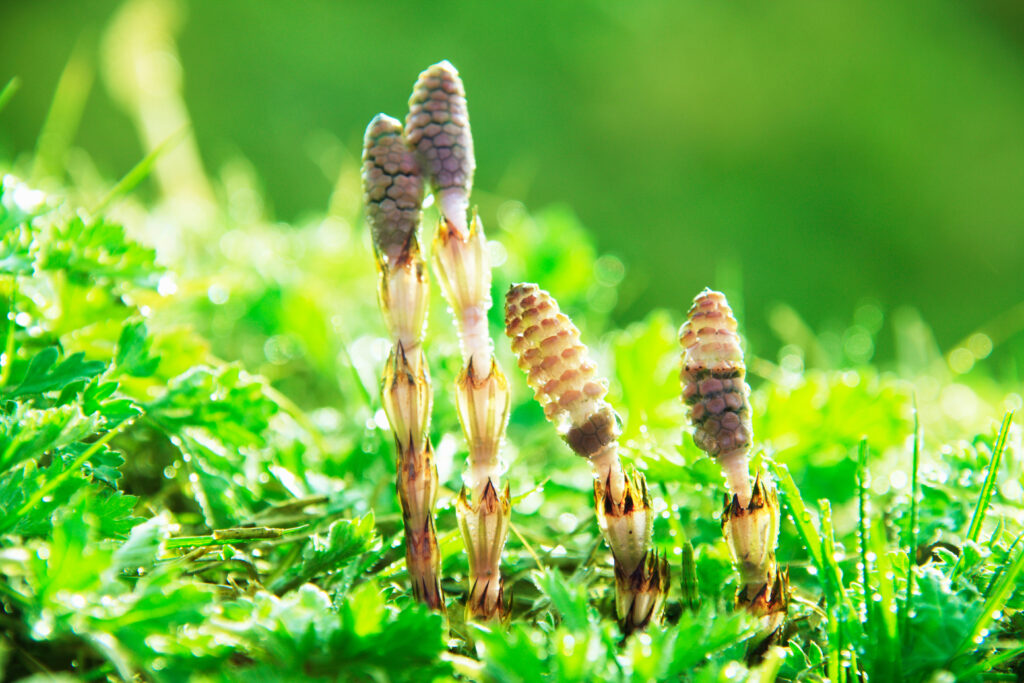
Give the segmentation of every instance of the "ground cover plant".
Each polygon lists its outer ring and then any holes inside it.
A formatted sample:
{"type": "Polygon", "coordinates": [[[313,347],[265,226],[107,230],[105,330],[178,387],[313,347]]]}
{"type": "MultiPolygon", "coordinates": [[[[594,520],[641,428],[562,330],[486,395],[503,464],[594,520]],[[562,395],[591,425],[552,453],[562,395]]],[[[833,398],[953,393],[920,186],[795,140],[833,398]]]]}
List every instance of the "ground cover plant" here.
{"type": "MultiPolygon", "coordinates": [[[[180,121],[120,182],[105,181],[52,136],[35,154],[0,160],[0,289],[6,314],[0,327],[0,666],[4,680],[296,680],[693,680],[1016,680],[1024,653],[1020,584],[1024,561],[1019,376],[998,382],[982,372],[993,343],[979,332],[947,356],[936,349],[920,319],[858,309],[847,337],[893,335],[901,351],[897,361],[873,366],[858,349],[807,329],[791,310],[777,326],[785,344],[776,358],[731,346],[727,375],[740,402],[729,408],[751,424],[750,469],[762,477],[725,516],[735,522],[763,489],[779,541],[755,563],[768,581],[736,568],[736,523],[723,536],[723,498],[738,487],[693,440],[694,405],[682,401],[680,329],[697,291],[679,291],[679,312],[657,311],[627,329],[613,329],[602,304],[629,275],[629,266],[596,251],[585,230],[565,208],[530,213],[517,202],[484,197],[487,239],[468,219],[443,239],[480,239],[499,302],[514,282],[537,281],[572,319],[572,347],[589,346],[573,369],[591,379],[590,361],[605,375],[595,413],[578,410],[577,383],[536,392],[504,333],[506,311],[476,295],[459,298],[457,265],[428,266],[446,247],[431,232],[455,211],[440,198],[422,214],[420,271],[437,286],[420,293],[430,324],[388,325],[376,298],[388,244],[366,224],[358,159],[341,161],[330,206],[296,225],[275,224],[261,209],[258,181],[242,162],[207,177],[180,121]],[[399,412],[388,390],[405,375],[434,393],[429,419],[393,436],[399,412]],[[617,471],[634,491],[628,511],[644,520],[616,526],[627,506],[596,495],[588,457],[615,441],[603,484],[617,471]],[[501,467],[495,463],[495,419],[484,439],[469,415],[501,414],[499,374],[510,398],[501,467]],[[400,457],[429,458],[430,484],[418,477],[396,496],[396,441],[400,457]],[[748,605],[768,585],[784,588],[785,609],[759,613],[748,605]],[[467,308],[474,306],[493,345],[466,345],[467,308]],[[636,558],[613,553],[619,527],[644,537],[636,558]],[[585,414],[599,443],[561,436],[545,412],[570,434],[585,414]],[[425,560],[409,548],[409,531],[427,527],[431,541],[425,560]],[[607,404],[621,419],[594,423],[607,404]],[[976,372],[954,376],[968,354],[976,372]],[[498,573],[493,589],[477,579],[498,573]]],[[[123,104],[140,131],[154,130],[153,101],[182,103],[173,78],[123,104]]],[[[47,130],[71,130],[69,108],[58,90],[47,130]]],[[[742,332],[742,286],[725,289],[742,332]]],[[[376,131],[399,135],[401,122],[378,119],[376,131]]],[[[13,80],[0,94],[1,108],[18,90],[13,80]]]]}

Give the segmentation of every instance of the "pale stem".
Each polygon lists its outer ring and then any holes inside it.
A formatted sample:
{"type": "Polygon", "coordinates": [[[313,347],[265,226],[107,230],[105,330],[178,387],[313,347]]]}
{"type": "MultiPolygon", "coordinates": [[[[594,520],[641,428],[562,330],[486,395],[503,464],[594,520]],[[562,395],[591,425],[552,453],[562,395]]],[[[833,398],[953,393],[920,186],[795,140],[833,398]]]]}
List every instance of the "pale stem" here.
{"type": "Polygon", "coordinates": [[[461,312],[461,330],[464,361],[473,363],[473,370],[479,377],[489,373],[491,361],[491,340],[488,333],[487,311],[481,306],[467,306],[461,312]]]}
{"type": "Polygon", "coordinates": [[[446,219],[454,225],[458,232],[460,237],[464,237],[469,231],[468,222],[469,196],[463,188],[453,187],[438,192],[437,197],[439,209],[446,219]]]}
{"type": "Polygon", "coordinates": [[[728,487],[733,494],[737,496],[740,506],[744,509],[748,507],[752,494],[752,486],[749,471],[749,451],[744,448],[734,451],[719,455],[717,459],[726,479],[728,487]]]}
{"type": "Polygon", "coordinates": [[[605,483],[613,501],[617,502],[621,501],[624,494],[626,485],[624,471],[617,452],[617,442],[612,442],[603,448],[590,459],[595,479],[605,483]]]}

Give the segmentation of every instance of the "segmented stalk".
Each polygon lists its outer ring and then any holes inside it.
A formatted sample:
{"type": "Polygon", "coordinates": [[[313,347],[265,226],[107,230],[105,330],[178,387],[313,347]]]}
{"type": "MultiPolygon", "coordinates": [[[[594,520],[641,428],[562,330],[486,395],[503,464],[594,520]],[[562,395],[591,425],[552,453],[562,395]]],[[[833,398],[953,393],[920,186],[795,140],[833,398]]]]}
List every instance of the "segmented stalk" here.
{"type": "Polygon", "coordinates": [[[381,113],[370,122],[365,135],[362,173],[367,217],[370,224],[378,269],[378,291],[380,306],[394,343],[381,380],[382,400],[396,443],[396,487],[403,512],[407,566],[415,597],[436,610],[445,610],[440,586],[440,556],[434,524],[433,512],[438,486],[438,477],[428,433],[432,395],[427,363],[422,350],[429,298],[428,272],[415,235],[419,225],[423,192],[423,184],[418,161],[403,139],[401,122],[381,113]]]}
{"type": "Polygon", "coordinates": [[[466,604],[466,619],[487,620],[501,617],[506,613],[500,564],[510,525],[510,495],[508,485],[502,486],[499,454],[508,419],[511,398],[507,381],[495,359],[486,319],[491,305],[491,272],[483,227],[477,215],[467,227],[467,212],[474,168],[473,146],[463,85],[454,67],[445,60],[421,73],[411,98],[405,134],[415,148],[437,197],[442,216],[433,245],[434,266],[458,326],[464,366],[455,384],[456,405],[469,451],[464,486],[455,504],[469,562],[469,592],[466,604]]]}
{"type": "Polygon", "coordinates": [[[737,605],[762,618],[762,631],[756,649],[763,649],[779,637],[788,607],[788,574],[779,568],[776,557],[780,518],[780,510],[774,483],[758,475],[751,486],[749,462],[753,439],[749,387],[745,381],[745,368],[737,323],[723,294],[705,288],[695,299],[679,335],[683,349],[681,379],[683,400],[694,428],[693,438],[696,445],[719,462],[732,495],[726,495],[722,518],[723,534],[740,573],[742,584],[736,598],[737,605]]]}
{"type": "Polygon", "coordinates": [[[607,381],[597,376],[597,369],[571,320],[559,311],[557,303],[549,294],[532,283],[512,286],[506,297],[506,333],[512,340],[512,348],[546,415],[572,450],[589,461],[595,476],[595,507],[601,531],[613,554],[616,582],[616,610],[625,633],[643,628],[658,615],[669,586],[669,572],[666,559],[650,549],[653,513],[644,475],[634,470],[625,472],[618,454],[619,418],[606,399],[607,381]]]}

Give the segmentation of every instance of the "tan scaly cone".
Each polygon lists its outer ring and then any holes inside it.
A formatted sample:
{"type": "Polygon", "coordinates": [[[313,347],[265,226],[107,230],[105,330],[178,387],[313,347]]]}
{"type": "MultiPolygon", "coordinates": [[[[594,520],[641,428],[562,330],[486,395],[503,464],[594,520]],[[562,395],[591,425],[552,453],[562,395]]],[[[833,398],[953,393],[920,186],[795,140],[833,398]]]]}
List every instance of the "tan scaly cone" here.
{"type": "Polygon", "coordinates": [[[509,530],[511,505],[508,485],[502,489],[499,453],[508,420],[510,397],[507,381],[495,359],[487,327],[487,315],[491,305],[491,271],[483,229],[477,215],[467,227],[467,213],[475,163],[464,88],[455,68],[446,61],[433,65],[419,75],[412,94],[405,135],[416,150],[436,194],[442,216],[433,245],[434,265],[458,326],[464,366],[455,384],[456,405],[469,451],[466,484],[455,504],[468,557],[470,576],[465,618],[486,621],[506,615],[500,563],[509,530]]]}
{"type": "Polygon", "coordinates": [[[733,496],[726,496],[722,519],[723,533],[741,575],[742,585],[737,595],[737,604],[763,620],[760,639],[755,649],[761,651],[779,638],[788,607],[788,573],[779,569],[775,553],[779,534],[780,510],[774,484],[758,475],[750,484],[749,462],[752,439],[751,410],[737,323],[723,294],[705,289],[695,300],[680,331],[680,342],[683,347],[681,379],[683,400],[688,407],[695,445],[719,461],[733,496]]]}
{"type": "Polygon", "coordinates": [[[644,476],[637,471],[624,472],[618,453],[619,421],[613,409],[604,399],[607,392],[607,381],[597,377],[597,369],[580,339],[579,332],[550,295],[532,283],[512,286],[506,297],[506,332],[537,400],[572,450],[589,461],[595,475],[595,506],[600,527],[613,555],[616,580],[616,609],[623,631],[627,634],[644,627],[658,615],[669,588],[669,572],[666,559],[650,549],[653,515],[644,476]]]}
{"type": "Polygon", "coordinates": [[[436,499],[438,479],[428,432],[432,395],[427,365],[422,348],[429,298],[429,283],[426,265],[421,255],[416,235],[420,220],[423,185],[418,162],[403,138],[401,122],[382,114],[372,120],[365,134],[362,174],[367,217],[370,223],[378,269],[378,293],[380,305],[394,344],[387,361],[381,383],[382,400],[395,438],[397,457],[396,486],[403,512],[407,567],[415,597],[437,611],[445,608],[440,586],[440,556],[433,519],[433,507],[436,499]]]}

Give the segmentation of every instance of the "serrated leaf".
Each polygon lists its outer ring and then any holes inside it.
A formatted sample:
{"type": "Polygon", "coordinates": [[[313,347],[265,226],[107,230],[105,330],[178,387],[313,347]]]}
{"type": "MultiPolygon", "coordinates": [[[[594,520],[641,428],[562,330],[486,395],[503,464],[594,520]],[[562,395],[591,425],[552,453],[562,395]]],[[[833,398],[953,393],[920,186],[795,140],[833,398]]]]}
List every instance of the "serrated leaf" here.
{"type": "Polygon", "coordinates": [[[266,432],[271,417],[278,412],[278,405],[266,395],[263,381],[251,376],[236,365],[227,365],[216,368],[203,366],[194,368],[171,381],[166,394],[159,399],[145,406],[148,413],[153,415],[173,433],[181,433],[187,428],[201,428],[226,446],[237,448],[266,446],[266,432]]]}
{"type": "MultiPolygon", "coordinates": [[[[303,551],[301,561],[291,567],[270,587],[273,592],[283,594],[302,584],[324,576],[344,571],[356,559],[366,560],[368,554],[380,549],[381,545],[374,526],[374,515],[370,513],[362,517],[350,520],[339,520],[331,524],[326,536],[314,535],[309,539],[309,543],[303,551]]],[[[365,562],[358,562],[364,568],[365,562]]]]}
{"type": "Polygon", "coordinates": [[[116,371],[136,377],[149,377],[153,375],[160,362],[160,356],[150,356],[150,344],[147,327],[142,319],[126,322],[122,330],[116,347],[115,360],[116,371]]]}
{"type": "Polygon", "coordinates": [[[586,588],[580,584],[568,582],[559,572],[552,570],[534,572],[533,579],[539,590],[547,596],[551,602],[551,606],[559,616],[564,624],[572,631],[585,631],[590,625],[590,608],[586,588]]]}
{"type": "Polygon", "coordinates": [[[129,533],[143,518],[134,515],[133,511],[138,503],[138,497],[124,494],[119,492],[113,492],[106,494],[101,494],[92,499],[88,509],[98,517],[98,533],[104,538],[113,538],[120,539],[126,537],[129,533]]]}
{"type": "MultiPolygon", "coordinates": [[[[119,468],[124,464],[124,457],[118,452],[104,448],[99,448],[83,465],[83,471],[86,476],[90,476],[112,488],[117,489],[117,481],[123,476],[119,468]]],[[[73,460],[89,448],[89,444],[79,442],[65,449],[65,456],[73,460]]]]}
{"type": "Polygon", "coordinates": [[[97,416],[85,416],[77,405],[68,405],[42,410],[29,407],[18,403],[13,413],[0,416],[0,473],[31,458],[36,458],[55,448],[66,446],[94,435],[99,431],[102,420],[97,416]]]}
{"type": "Polygon", "coordinates": [[[163,270],[156,265],[154,251],[129,239],[121,225],[99,218],[87,222],[79,215],[68,220],[51,224],[37,242],[35,254],[35,267],[37,271],[62,271],[72,282],[89,283],[113,283],[117,289],[127,284],[155,290],[163,270]]]}
{"type": "Polygon", "coordinates": [[[386,680],[396,682],[430,681],[449,672],[451,667],[439,657],[444,650],[444,629],[441,615],[429,612],[420,604],[397,610],[386,606],[379,587],[371,581],[359,587],[350,598],[333,610],[329,596],[315,585],[307,584],[282,598],[264,593],[255,596],[253,609],[227,614],[239,619],[251,614],[246,637],[258,643],[264,655],[263,666],[249,673],[261,680],[274,669],[301,670],[307,677],[335,679],[341,671],[351,680],[386,680]]]}
{"type": "Polygon", "coordinates": [[[101,361],[86,361],[84,353],[75,353],[58,363],[59,353],[57,347],[48,347],[31,358],[26,367],[19,363],[11,373],[21,378],[16,386],[3,388],[3,396],[8,399],[13,399],[62,389],[72,383],[93,378],[101,373],[107,366],[101,361]]]}
{"type": "Polygon", "coordinates": [[[20,510],[30,496],[44,486],[47,482],[63,472],[67,466],[62,458],[55,458],[46,468],[40,469],[31,463],[0,476],[0,531],[26,537],[40,537],[49,535],[53,528],[54,513],[69,502],[80,489],[88,485],[86,481],[79,477],[68,477],[54,490],[52,496],[19,515],[20,510]]]}

